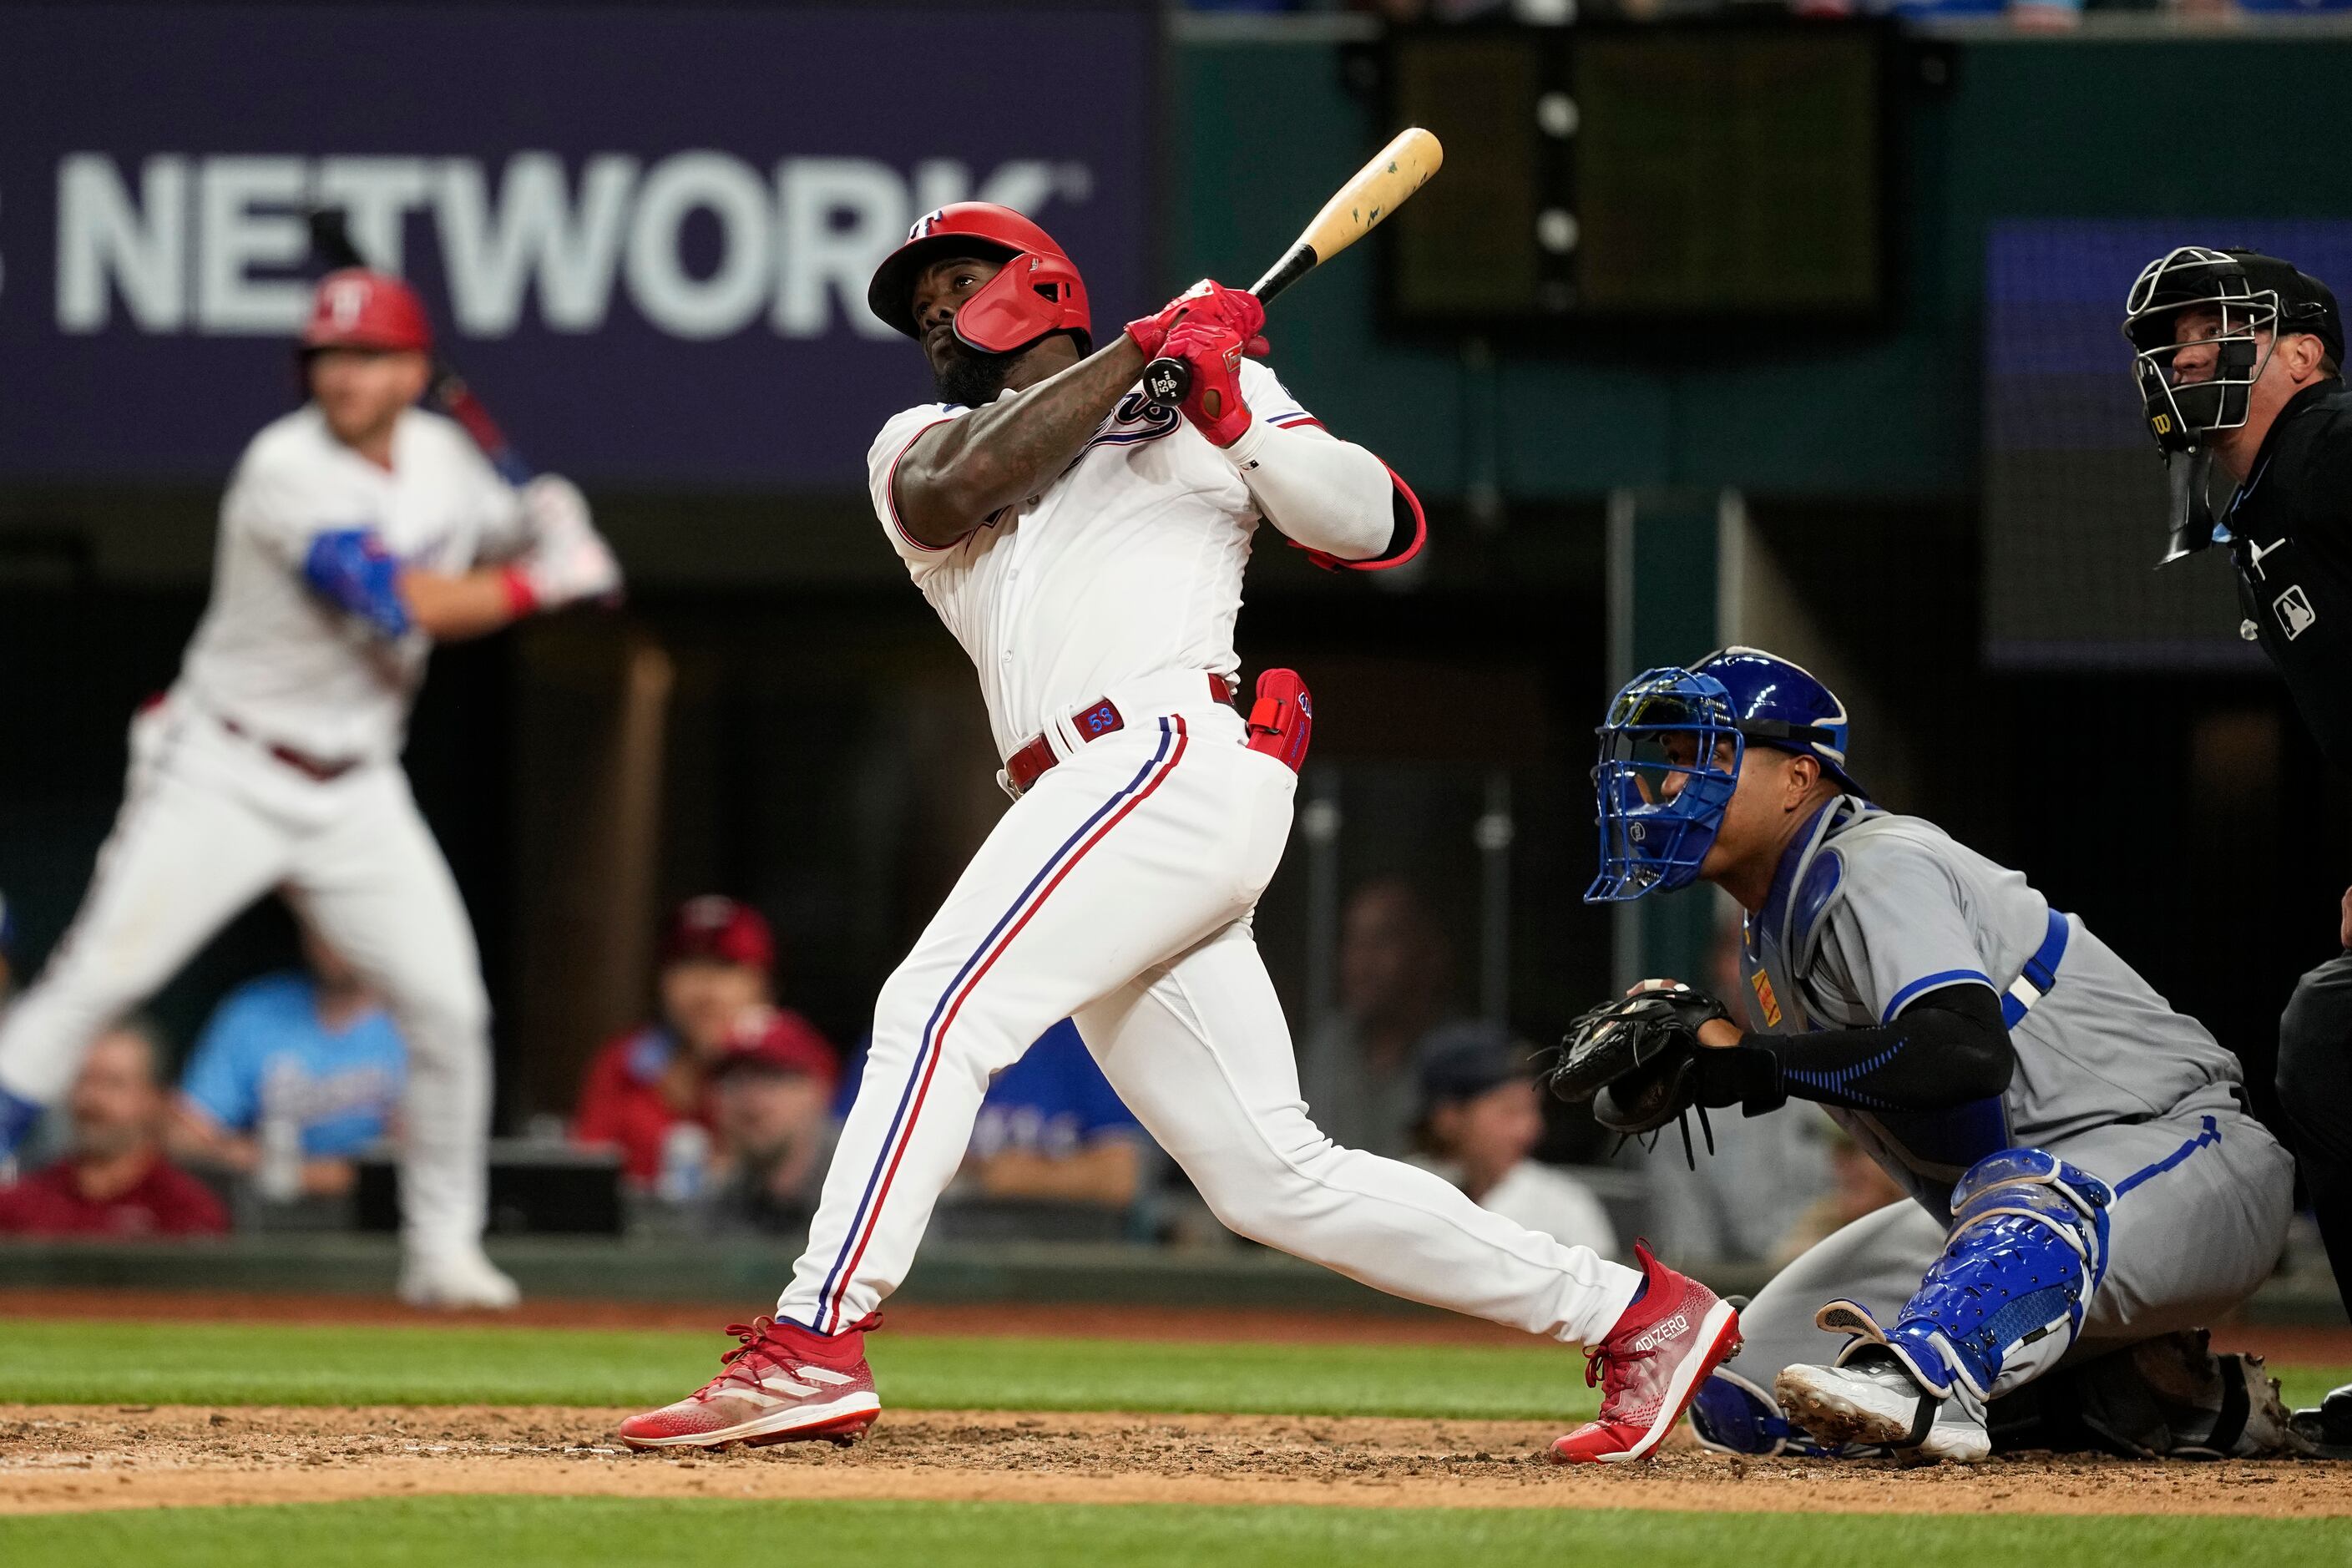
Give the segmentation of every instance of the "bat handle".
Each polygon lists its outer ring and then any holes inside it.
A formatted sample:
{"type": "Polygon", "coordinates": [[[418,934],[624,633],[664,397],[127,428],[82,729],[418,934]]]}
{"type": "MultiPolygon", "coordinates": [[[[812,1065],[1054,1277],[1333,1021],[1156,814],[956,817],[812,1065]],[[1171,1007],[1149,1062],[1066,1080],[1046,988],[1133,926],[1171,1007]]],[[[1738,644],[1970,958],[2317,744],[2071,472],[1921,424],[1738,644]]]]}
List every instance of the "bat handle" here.
{"type": "Polygon", "coordinates": [[[1192,376],[1191,364],[1181,358],[1161,355],[1148,363],[1141,384],[1148,399],[1159,406],[1173,406],[1180,405],[1191,390],[1192,376]]]}

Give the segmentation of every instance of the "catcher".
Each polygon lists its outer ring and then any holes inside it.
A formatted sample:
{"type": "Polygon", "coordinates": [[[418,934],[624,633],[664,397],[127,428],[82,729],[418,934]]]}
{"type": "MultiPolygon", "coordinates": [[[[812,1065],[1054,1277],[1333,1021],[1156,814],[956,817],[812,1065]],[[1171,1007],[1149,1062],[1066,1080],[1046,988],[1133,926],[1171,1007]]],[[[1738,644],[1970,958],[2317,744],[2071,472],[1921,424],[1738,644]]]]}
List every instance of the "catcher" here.
{"type": "Polygon", "coordinates": [[[2247,1110],[2239,1064],[2198,1022],[2179,1013],[2075,918],[2057,911],[2021,877],[1962,847],[1929,823],[1878,808],[1846,770],[1847,717],[1836,696],[1801,667],[1754,648],[1730,647],[1687,668],[1651,669],[1618,693],[1599,732],[1600,872],[1587,901],[1622,901],[1707,880],[1747,910],[1744,965],[1760,1031],[1744,1034],[1715,999],[1680,982],[1654,981],[1580,1018],[1564,1046],[1552,1087],[1622,1133],[1643,1134],[1709,1107],[1760,1115],[1795,1098],[1816,1101],[1913,1195],[1838,1230],[1772,1280],[1741,1315],[1748,1346],[1738,1373],[1717,1370],[1691,1410],[1703,1442],[1738,1452],[1892,1450],[1917,1459],[1978,1461],[2011,1426],[2015,1446],[2071,1447],[2070,1435],[2131,1452],[2252,1451],[2283,1444],[2284,1414],[2256,1360],[2208,1357],[2193,1330],[2250,1294],[2280,1258],[2292,1204],[2290,1158],[2247,1110]],[[2062,1376],[2030,1395],[2006,1397],[2063,1367],[2062,1376]]]}

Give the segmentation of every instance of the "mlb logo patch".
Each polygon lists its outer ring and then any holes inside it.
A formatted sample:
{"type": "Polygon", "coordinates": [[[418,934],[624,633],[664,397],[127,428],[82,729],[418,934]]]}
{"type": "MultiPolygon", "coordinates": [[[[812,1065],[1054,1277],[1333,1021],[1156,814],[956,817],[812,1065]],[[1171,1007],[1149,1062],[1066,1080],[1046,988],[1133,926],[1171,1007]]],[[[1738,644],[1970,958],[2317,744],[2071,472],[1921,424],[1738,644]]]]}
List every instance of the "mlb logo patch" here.
{"type": "Polygon", "coordinates": [[[1758,999],[1762,1023],[1768,1028],[1779,1026],[1782,1020],[1782,1015],[1768,973],[1760,968],[1751,973],[1750,983],[1758,999]]]}
{"type": "Polygon", "coordinates": [[[2316,613],[2304,589],[2298,584],[2288,587],[2274,602],[2273,611],[2287,638],[2293,641],[2316,621],[2316,613]]]}

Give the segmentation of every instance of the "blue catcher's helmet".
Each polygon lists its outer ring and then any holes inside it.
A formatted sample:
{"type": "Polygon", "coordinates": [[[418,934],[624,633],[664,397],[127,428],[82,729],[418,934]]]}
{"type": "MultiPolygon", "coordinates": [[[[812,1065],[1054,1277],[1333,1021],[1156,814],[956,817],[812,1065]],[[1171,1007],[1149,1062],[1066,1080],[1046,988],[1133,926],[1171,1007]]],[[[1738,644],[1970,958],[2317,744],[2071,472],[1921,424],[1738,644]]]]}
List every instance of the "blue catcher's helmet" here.
{"type": "Polygon", "coordinates": [[[1600,835],[1600,870],[1585,896],[1587,902],[1623,901],[1691,884],[1717,834],[1749,742],[1815,756],[1825,773],[1853,794],[1866,794],[1845,770],[1848,717],[1836,695],[1803,668],[1761,650],[1732,646],[1687,668],[1663,667],[1643,672],[1617,693],[1599,731],[1599,759],[1594,772],[1600,835]]]}

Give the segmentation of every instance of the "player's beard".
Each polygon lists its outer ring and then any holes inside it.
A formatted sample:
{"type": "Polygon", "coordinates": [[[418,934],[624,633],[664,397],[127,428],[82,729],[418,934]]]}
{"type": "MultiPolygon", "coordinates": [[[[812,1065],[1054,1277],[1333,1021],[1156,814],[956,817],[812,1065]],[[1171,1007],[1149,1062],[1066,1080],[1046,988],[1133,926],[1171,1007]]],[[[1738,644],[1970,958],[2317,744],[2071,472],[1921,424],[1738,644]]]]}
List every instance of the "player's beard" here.
{"type": "Polygon", "coordinates": [[[982,407],[994,402],[1003,389],[1020,353],[989,353],[972,349],[959,341],[950,341],[944,348],[945,364],[935,368],[935,385],[942,402],[968,407],[982,407]]]}

